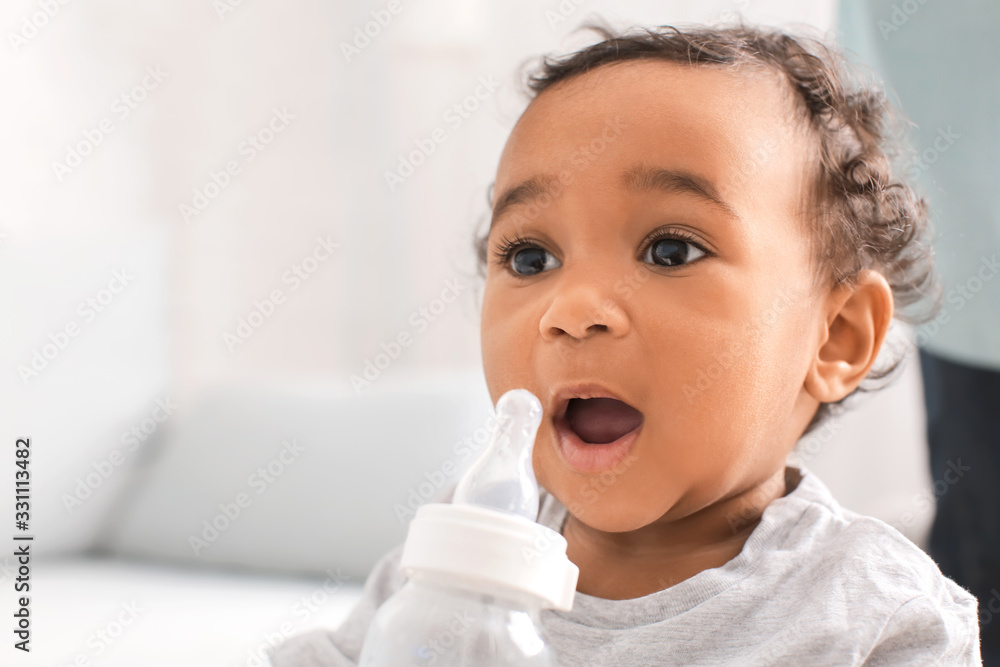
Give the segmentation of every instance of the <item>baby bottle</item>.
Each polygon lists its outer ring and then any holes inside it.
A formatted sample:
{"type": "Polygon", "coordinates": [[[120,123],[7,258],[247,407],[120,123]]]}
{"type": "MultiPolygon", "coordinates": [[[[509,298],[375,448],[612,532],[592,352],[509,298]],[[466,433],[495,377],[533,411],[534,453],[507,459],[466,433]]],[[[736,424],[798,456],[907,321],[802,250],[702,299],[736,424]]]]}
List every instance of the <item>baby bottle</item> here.
{"type": "Polygon", "coordinates": [[[510,666],[553,667],[558,664],[540,626],[541,609],[571,610],[579,569],[566,556],[566,541],[559,533],[536,523],[539,506],[538,489],[532,466],[532,449],[543,412],[539,400],[525,388],[506,392],[496,404],[497,425],[488,448],[459,481],[452,503],[429,503],[419,508],[410,524],[399,567],[409,580],[375,613],[361,650],[359,667],[487,667],[510,666]]]}

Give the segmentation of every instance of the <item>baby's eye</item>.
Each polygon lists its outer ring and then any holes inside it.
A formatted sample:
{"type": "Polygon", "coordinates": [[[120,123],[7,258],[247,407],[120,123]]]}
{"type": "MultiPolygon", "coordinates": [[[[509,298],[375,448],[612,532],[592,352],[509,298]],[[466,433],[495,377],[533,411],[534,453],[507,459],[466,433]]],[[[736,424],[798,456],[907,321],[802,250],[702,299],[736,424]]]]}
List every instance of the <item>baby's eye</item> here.
{"type": "Polygon", "coordinates": [[[531,246],[513,250],[508,254],[510,268],[516,274],[524,276],[536,275],[547,269],[557,268],[562,265],[557,258],[546,250],[536,246],[531,246]]]}
{"type": "MultiPolygon", "coordinates": [[[[563,265],[553,254],[540,246],[538,242],[531,239],[518,236],[512,239],[502,238],[499,246],[494,252],[497,263],[518,277],[531,277],[551,269],[558,268],[563,265]]],[[[666,230],[656,230],[647,244],[643,259],[644,261],[667,267],[678,266],[690,263],[710,254],[702,245],[680,230],[666,230]]]]}
{"type": "Polygon", "coordinates": [[[493,252],[496,264],[518,277],[524,278],[536,275],[547,269],[557,268],[562,265],[556,257],[542,247],[539,242],[527,237],[517,235],[512,238],[502,236],[497,247],[493,252]]]}
{"type": "Polygon", "coordinates": [[[645,261],[664,266],[676,266],[686,264],[706,255],[704,250],[693,242],[680,238],[669,236],[655,239],[648,246],[644,257],[645,261]]]}

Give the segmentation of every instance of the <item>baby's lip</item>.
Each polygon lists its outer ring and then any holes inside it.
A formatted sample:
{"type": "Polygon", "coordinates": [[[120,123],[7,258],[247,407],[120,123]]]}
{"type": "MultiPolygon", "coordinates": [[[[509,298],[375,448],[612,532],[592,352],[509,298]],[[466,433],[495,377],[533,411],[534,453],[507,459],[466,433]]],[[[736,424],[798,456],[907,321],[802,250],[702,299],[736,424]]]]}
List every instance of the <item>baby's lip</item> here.
{"type": "Polygon", "coordinates": [[[641,412],[638,407],[627,399],[623,393],[614,390],[600,383],[594,382],[573,382],[553,387],[548,404],[548,411],[550,418],[554,420],[565,417],[570,400],[574,398],[586,399],[593,398],[609,398],[618,400],[641,412]]]}

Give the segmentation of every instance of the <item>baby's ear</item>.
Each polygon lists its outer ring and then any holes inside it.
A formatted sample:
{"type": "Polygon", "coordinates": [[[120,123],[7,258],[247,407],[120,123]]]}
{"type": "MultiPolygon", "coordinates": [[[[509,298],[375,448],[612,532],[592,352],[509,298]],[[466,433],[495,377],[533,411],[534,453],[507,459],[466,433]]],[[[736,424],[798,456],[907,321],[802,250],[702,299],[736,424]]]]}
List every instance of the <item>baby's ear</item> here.
{"type": "Polygon", "coordinates": [[[868,269],[860,271],[855,285],[842,285],[830,291],[826,303],[826,318],[821,341],[803,385],[807,392],[819,402],[836,402],[851,393],[866,376],[877,357],[893,316],[893,298],[891,289],[883,274],[868,269]]]}

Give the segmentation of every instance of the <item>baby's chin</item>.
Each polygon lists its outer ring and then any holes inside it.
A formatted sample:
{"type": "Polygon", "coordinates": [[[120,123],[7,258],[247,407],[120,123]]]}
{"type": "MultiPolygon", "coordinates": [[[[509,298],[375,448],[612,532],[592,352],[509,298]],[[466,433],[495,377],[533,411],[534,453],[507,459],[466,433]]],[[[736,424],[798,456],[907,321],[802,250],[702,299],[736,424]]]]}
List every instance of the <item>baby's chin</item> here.
{"type": "Polygon", "coordinates": [[[624,486],[617,489],[599,489],[599,479],[585,480],[575,478],[552,484],[555,488],[542,484],[546,489],[567,508],[568,513],[578,522],[592,529],[612,533],[621,533],[637,530],[649,525],[661,518],[669,507],[662,512],[655,508],[650,496],[624,486]]]}
{"type": "MultiPolygon", "coordinates": [[[[593,530],[610,533],[624,533],[638,530],[652,524],[658,517],[651,517],[645,512],[637,512],[640,506],[624,507],[611,507],[606,504],[599,506],[586,506],[569,499],[569,504],[564,503],[575,520],[593,530]]],[[[637,498],[635,504],[640,502],[637,498]]]]}

